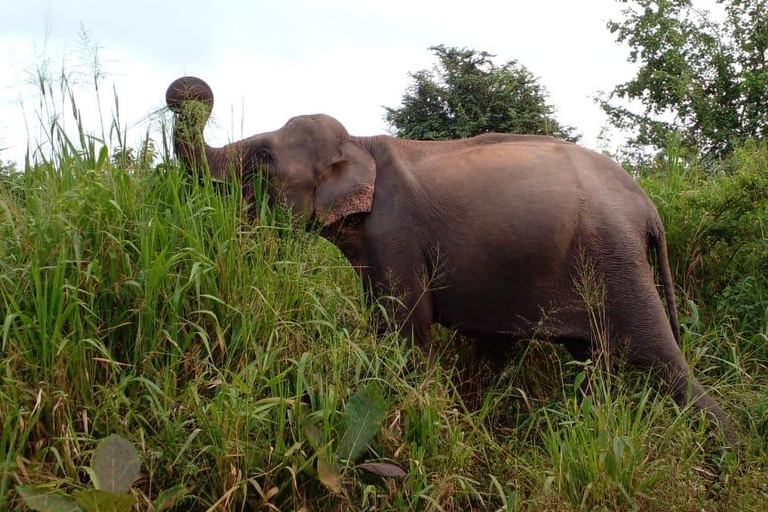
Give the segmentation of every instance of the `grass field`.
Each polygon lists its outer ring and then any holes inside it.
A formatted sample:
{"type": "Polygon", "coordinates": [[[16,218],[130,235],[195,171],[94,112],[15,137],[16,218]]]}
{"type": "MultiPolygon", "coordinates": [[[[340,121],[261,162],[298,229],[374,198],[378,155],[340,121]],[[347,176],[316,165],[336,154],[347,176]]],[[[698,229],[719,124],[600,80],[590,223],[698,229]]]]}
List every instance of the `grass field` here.
{"type": "Polygon", "coordinates": [[[135,445],[142,463],[140,477],[130,490],[138,510],[764,510],[768,505],[768,153],[765,143],[747,145],[728,161],[704,167],[676,153],[674,145],[653,167],[636,171],[666,221],[683,325],[683,349],[696,374],[742,431],[741,445],[727,449],[705,423],[657,392],[645,374],[622,368],[612,374],[602,362],[577,367],[556,346],[534,340],[516,352],[503,369],[473,355],[471,341],[436,326],[441,361],[429,370],[407,340],[371,328],[378,306],[365,304],[360,281],[336,248],[314,234],[292,226],[261,202],[246,216],[236,187],[221,191],[208,181],[197,183],[167,157],[158,165],[141,150],[112,153],[86,137],[73,143],[63,135],[49,159],[0,176],[0,509],[25,510],[18,487],[33,486],[57,497],[92,487],[91,456],[100,440],[117,433],[135,445]],[[587,374],[596,392],[580,402],[575,390],[587,374]]]}

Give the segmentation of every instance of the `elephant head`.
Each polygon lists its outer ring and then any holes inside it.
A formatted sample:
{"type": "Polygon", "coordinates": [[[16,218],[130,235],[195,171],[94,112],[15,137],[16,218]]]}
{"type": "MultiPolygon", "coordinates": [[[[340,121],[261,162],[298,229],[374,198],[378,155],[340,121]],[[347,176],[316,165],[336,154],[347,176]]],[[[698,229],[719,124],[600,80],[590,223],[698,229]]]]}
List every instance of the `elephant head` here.
{"type": "Polygon", "coordinates": [[[175,113],[174,146],[178,157],[190,171],[199,173],[208,168],[213,179],[220,180],[240,178],[244,184],[250,179],[249,173],[263,172],[269,187],[270,202],[282,204],[292,209],[294,215],[317,220],[328,226],[351,214],[369,212],[372,206],[376,171],[375,162],[368,152],[352,140],[343,125],[334,118],[324,115],[299,116],[291,119],[279,130],[253,136],[220,148],[214,148],[205,143],[202,131],[213,109],[213,94],[210,87],[198,77],[184,77],[172,82],[166,93],[167,106],[175,113]]]}

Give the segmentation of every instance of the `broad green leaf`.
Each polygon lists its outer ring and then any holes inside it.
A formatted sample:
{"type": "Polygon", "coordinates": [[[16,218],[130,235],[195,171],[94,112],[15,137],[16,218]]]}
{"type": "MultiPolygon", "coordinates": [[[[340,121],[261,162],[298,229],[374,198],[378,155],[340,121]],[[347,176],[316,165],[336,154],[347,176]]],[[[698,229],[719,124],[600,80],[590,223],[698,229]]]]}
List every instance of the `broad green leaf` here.
{"type": "Polygon", "coordinates": [[[97,171],[103,169],[104,164],[108,161],[109,157],[109,151],[106,145],[101,148],[97,162],[96,169],[97,171]]]}
{"type": "Polygon", "coordinates": [[[335,464],[331,462],[327,462],[325,459],[318,457],[317,462],[317,467],[318,477],[325,486],[337,494],[341,492],[341,475],[337,469],[335,464]]]}
{"type": "Polygon", "coordinates": [[[403,478],[407,475],[405,471],[398,466],[390,463],[371,462],[369,463],[363,463],[356,466],[357,468],[365,470],[378,476],[396,478],[403,478]]]}
{"type": "Polygon", "coordinates": [[[377,386],[372,384],[360,390],[350,397],[345,406],[346,428],[338,450],[339,458],[352,461],[359,456],[378,431],[387,411],[387,406],[377,386]]]}
{"type": "Polygon", "coordinates": [[[57,489],[48,488],[28,485],[29,486],[20,486],[15,489],[28,508],[37,512],[82,512],[81,507],[69,496],[57,489]]]}
{"type": "Polygon", "coordinates": [[[128,440],[114,434],[100,442],[91,459],[91,467],[96,478],[94,485],[97,489],[108,491],[118,494],[124,494],[128,492],[131,486],[140,474],[141,461],[135,448],[128,440]]]}
{"type": "Polygon", "coordinates": [[[161,512],[171,508],[187,495],[190,490],[185,484],[179,484],[160,493],[160,494],[154,502],[153,507],[155,512],[161,512]]]}
{"type": "Polygon", "coordinates": [[[574,380],[573,387],[574,391],[578,397],[578,395],[582,385],[586,379],[587,375],[585,371],[580,371],[576,376],[574,380]]]}
{"type": "Polygon", "coordinates": [[[90,489],[74,492],[75,501],[87,512],[130,512],[135,502],[134,496],[130,494],[117,494],[112,492],[101,490],[90,489]]]}
{"type": "Polygon", "coordinates": [[[613,441],[613,452],[618,462],[623,458],[624,453],[625,443],[624,439],[620,437],[616,437],[613,441]]]}
{"type": "Polygon", "coordinates": [[[302,420],[303,430],[306,439],[316,451],[322,443],[322,433],[319,427],[316,422],[315,418],[306,417],[302,420]]]}

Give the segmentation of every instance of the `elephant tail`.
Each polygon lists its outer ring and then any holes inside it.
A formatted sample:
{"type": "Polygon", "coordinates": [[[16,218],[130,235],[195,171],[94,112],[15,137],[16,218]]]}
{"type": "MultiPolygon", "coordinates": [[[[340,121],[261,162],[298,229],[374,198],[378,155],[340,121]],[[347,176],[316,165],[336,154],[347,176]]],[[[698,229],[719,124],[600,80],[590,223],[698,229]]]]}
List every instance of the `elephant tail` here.
{"type": "Polygon", "coordinates": [[[680,331],[676,305],[674,285],[668,259],[668,255],[664,230],[660,223],[659,223],[651,229],[648,235],[649,241],[653,247],[656,254],[657,263],[662,284],[666,298],[670,324],[675,339],[679,347],[680,344],[680,331]]]}

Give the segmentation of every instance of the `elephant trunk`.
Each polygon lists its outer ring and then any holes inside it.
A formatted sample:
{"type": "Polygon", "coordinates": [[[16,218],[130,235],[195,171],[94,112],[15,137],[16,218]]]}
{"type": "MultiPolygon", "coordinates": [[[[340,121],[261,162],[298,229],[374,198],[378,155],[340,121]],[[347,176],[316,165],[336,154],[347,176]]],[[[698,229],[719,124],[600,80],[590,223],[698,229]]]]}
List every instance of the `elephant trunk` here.
{"type": "Polygon", "coordinates": [[[213,106],[213,94],[211,88],[201,79],[194,77],[183,77],[174,81],[168,88],[166,94],[166,105],[175,113],[175,120],[173,133],[174,147],[178,158],[190,171],[199,172],[207,166],[210,170],[212,178],[216,180],[228,180],[231,176],[231,172],[235,171],[234,164],[238,163],[238,145],[232,145],[222,148],[214,148],[206,144],[203,135],[205,125],[211,114],[213,106]]]}

